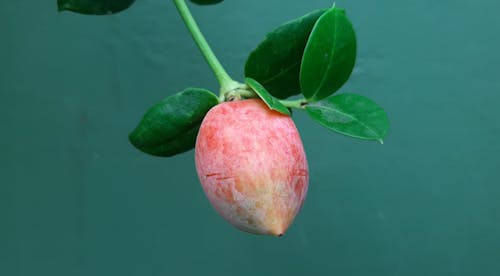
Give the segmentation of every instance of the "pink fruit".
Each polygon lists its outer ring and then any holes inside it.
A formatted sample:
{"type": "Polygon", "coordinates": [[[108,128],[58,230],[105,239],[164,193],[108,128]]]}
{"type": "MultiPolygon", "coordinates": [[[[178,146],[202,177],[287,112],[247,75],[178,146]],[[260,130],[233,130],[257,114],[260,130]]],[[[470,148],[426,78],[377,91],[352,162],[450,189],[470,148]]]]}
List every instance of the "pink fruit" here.
{"type": "Polygon", "coordinates": [[[283,235],[300,209],[306,196],[308,185],[308,165],[300,136],[291,118],[268,108],[260,99],[250,99],[219,104],[210,110],[203,121],[197,138],[195,150],[196,167],[201,184],[210,202],[217,212],[229,222],[240,230],[257,234],[283,235]]]}

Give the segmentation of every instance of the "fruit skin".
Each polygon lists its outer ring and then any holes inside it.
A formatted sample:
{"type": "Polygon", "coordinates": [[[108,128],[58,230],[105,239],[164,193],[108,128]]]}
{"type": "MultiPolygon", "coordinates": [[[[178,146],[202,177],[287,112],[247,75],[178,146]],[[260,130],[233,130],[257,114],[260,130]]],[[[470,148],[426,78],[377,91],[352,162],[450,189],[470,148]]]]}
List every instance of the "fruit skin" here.
{"type": "Polygon", "coordinates": [[[198,134],[195,149],[196,169],[204,191],[215,210],[230,223],[241,230],[256,234],[283,235],[299,211],[307,194],[308,184],[308,164],[301,139],[293,121],[290,117],[269,109],[259,98],[222,103],[212,108],[204,118],[198,134]]]}

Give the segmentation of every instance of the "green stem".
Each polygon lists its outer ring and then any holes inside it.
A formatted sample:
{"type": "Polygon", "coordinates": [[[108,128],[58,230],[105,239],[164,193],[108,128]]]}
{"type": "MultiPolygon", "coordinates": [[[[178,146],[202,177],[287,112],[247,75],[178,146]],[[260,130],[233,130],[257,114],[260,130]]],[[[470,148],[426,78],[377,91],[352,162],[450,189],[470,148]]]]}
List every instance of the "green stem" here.
{"type": "Polygon", "coordinates": [[[287,107],[291,108],[304,109],[306,109],[305,108],[307,104],[308,103],[306,99],[302,98],[303,99],[293,100],[280,100],[281,103],[287,107]]]}
{"type": "Polygon", "coordinates": [[[213,52],[198,26],[187,6],[185,0],[174,0],[177,9],[194,40],[209,65],[214,73],[221,87],[220,94],[221,97],[224,93],[233,89],[239,84],[230,77],[225,70],[213,52]]]}

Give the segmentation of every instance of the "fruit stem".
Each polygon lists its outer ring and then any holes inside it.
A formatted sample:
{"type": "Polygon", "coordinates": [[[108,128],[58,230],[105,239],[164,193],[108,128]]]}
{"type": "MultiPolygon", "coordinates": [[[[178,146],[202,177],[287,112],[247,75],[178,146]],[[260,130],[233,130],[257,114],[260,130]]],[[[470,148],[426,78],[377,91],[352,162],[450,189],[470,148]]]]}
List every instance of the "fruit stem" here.
{"type": "Polygon", "coordinates": [[[308,101],[304,98],[300,98],[302,99],[294,100],[280,100],[281,103],[285,106],[290,108],[305,109],[305,108],[308,103],[308,101]]]}
{"type": "Polygon", "coordinates": [[[222,98],[222,95],[226,92],[234,89],[240,84],[233,80],[227,73],[223,67],[210,47],[208,43],[200,30],[198,25],[192,15],[185,1],[186,0],[174,0],[177,9],[189,31],[195,42],[198,47],[215,75],[221,87],[220,90],[219,98],[222,98]]]}

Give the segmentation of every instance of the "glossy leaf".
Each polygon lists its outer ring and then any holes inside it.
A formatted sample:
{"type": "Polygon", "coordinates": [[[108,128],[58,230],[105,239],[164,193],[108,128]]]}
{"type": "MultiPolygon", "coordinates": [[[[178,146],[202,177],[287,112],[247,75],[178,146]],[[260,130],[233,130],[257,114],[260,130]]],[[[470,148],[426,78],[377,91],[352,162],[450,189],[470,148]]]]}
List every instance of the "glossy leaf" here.
{"type": "Polygon", "coordinates": [[[260,83],[274,96],[278,98],[283,99],[300,93],[299,73],[303,53],[311,31],[315,23],[326,10],[317,10],[292,21],[285,23],[266,35],[265,39],[259,44],[257,48],[250,53],[245,65],[245,76],[255,79],[260,83]]]}
{"type": "Polygon", "coordinates": [[[282,104],[279,100],[274,97],[259,83],[255,80],[251,78],[245,78],[246,84],[256,92],[258,96],[262,99],[271,110],[275,110],[283,114],[290,116],[291,114],[287,107],[282,104]]]}
{"type": "Polygon", "coordinates": [[[208,111],[214,106],[218,104],[218,98],[211,92],[207,90],[198,88],[188,88],[183,91],[174,95],[167,97],[153,106],[147,111],[138,125],[135,129],[129,136],[129,140],[135,147],[144,152],[157,156],[172,156],[194,148],[196,138],[201,122],[208,111]]]}
{"type": "Polygon", "coordinates": [[[308,104],[306,108],[308,115],[314,120],[325,127],[331,130],[350,136],[363,139],[382,141],[386,134],[389,127],[389,120],[384,110],[371,100],[364,96],[348,93],[328,97],[320,101],[308,104]]]}
{"type": "Polygon", "coordinates": [[[301,65],[300,78],[301,89],[304,96],[310,101],[317,101],[329,96],[338,90],[348,79],[354,67],[356,56],[356,42],[355,33],[351,23],[346,16],[343,10],[336,8],[331,8],[320,17],[313,28],[305,49],[301,65]]]}
{"type": "Polygon", "coordinates": [[[223,0],[192,0],[190,1],[199,5],[208,5],[217,4],[221,2],[223,2],[223,0]]]}
{"type": "Polygon", "coordinates": [[[58,0],[57,2],[59,11],[70,11],[83,14],[96,15],[104,15],[117,13],[126,9],[130,7],[136,0],[58,0]]]}

